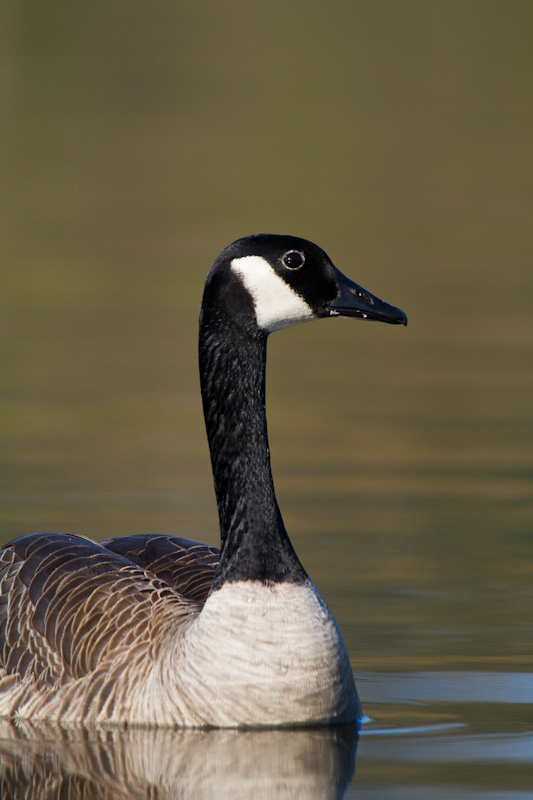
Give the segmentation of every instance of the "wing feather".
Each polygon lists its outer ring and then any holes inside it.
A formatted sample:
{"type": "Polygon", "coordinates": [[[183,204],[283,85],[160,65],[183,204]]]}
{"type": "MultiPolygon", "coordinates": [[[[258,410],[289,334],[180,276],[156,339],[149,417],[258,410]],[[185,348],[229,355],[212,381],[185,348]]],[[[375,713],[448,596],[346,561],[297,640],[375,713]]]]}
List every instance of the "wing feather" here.
{"type": "MultiPolygon", "coordinates": [[[[153,648],[176,620],[199,611],[201,607],[196,599],[182,595],[162,577],[163,572],[170,575],[190,572],[190,548],[174,543],[166,547],[160,576],[150,571],[141,563],[150,561],[139,541],[136,546],[140,554],[136,562],[115,549],[78,537],[55,534],[34,534],[16,540],[0,551],[0,692],[9,690],[13,684],[30,675],[39,686],[58,686],[89,674],[124,653],[130,648],[134,651],[153,648]],[[172,552],[182,554],[186,563],[173,571],[170,563],[172,552]]],[[[209,552],[200,551],[202,583],[195,585],[194,592],[205,595],[206,574],[211,575],[216,551],[208,547],[209,552]]],[[[155,555],[160,558],[158,546],[155,555]]]]}
{"type": "Polygon", "coordinates": [[[99,542],[105,548],[126,558],[130,561],[156,575],[181,594],[189,599],[204,602],[210,590],[221,552],[215,547],[184,538],[166,535],[149,534],[115,538],[99,542]]]}

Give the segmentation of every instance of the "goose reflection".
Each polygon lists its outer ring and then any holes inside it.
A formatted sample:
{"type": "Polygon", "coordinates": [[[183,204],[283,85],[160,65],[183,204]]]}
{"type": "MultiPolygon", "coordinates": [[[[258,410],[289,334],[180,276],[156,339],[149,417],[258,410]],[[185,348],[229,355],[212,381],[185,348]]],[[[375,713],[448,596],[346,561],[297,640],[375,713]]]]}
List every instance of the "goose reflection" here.
{"type": "Polygon", "coordinates": [[[34,800],[55,797],[71,800],[114,800],[147,798],[187,800],[249,798],[269,800],[281,798],[306,798],[318,800],[343,797],[354,773],[358,731],[354,725],[308,729],[226,730],[119,729],[61,728],[51,724],[14,723],[6,721],[0,724],[0,796],[12,800],[34,800]]]}

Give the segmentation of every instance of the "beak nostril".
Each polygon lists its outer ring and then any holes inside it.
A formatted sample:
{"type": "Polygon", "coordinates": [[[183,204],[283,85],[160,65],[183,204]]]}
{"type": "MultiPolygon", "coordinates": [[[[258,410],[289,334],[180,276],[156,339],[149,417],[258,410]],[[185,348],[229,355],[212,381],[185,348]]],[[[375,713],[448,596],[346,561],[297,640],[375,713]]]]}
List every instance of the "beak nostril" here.
{"type": "Polygon", "coordinates": [[[367,294],[361,290],[357,290],[356,295],[360,298],[371,305],[375,304],[374,303],[373,299],[367,294]]]}

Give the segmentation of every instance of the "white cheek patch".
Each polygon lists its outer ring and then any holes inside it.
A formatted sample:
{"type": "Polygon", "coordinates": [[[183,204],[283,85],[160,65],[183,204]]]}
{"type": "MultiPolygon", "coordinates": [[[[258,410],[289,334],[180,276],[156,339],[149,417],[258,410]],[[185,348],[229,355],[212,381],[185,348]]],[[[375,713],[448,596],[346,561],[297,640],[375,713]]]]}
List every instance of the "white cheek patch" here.
{"type": "Polygon", "coordinates": [[[231,263],[231,270],[240,277],[243,284],[253,299],[257,323],[260,328],[270,332],[302,322],[317,318],[311,308],[273,269],[267,260],[259,256],[247,256],[233,259],[231,263]]]}

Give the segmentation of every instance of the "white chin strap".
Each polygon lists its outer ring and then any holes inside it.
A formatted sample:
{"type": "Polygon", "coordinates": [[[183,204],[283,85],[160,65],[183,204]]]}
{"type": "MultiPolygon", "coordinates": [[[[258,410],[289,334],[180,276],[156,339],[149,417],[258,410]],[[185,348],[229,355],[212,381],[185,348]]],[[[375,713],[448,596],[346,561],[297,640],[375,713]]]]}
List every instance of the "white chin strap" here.
{"type": "Polygon", "coordinates": [[[231,270],[238,275],[253,300],[258,326],[269,333],[301,322],[313,320],[316,316],[310,307],[273,269],[267,260],[259,256],[247,256],[233,259],[231,263],[231,270]]]}

